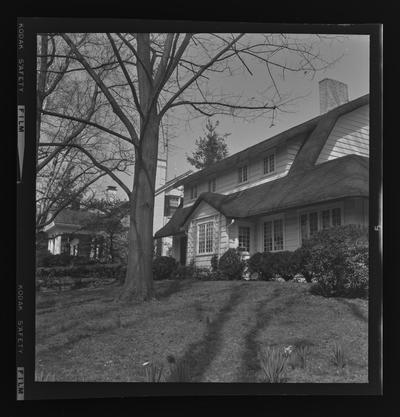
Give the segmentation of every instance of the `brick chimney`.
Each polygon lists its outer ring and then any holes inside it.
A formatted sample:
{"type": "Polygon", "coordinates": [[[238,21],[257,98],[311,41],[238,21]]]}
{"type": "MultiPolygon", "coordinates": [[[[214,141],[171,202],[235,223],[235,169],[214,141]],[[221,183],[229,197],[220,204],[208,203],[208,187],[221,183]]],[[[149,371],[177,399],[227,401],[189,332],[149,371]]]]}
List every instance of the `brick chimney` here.
{"type": "Polygon", "coordinates": [[[336,80],[325,78],[319,82],[320,111],[320,114],[323,114],[333,109],[334,108],[346,103],[349,101],[348,94],[348,85],[336,80]]]}

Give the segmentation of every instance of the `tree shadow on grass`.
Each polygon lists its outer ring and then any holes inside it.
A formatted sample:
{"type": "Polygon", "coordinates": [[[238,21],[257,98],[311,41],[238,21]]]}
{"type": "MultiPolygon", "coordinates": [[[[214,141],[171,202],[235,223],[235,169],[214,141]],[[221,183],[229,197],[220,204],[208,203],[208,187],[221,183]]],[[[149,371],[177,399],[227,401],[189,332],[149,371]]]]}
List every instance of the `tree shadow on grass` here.
{"type": "Polygon", "coordinates": [[[258,302],[254,312],[255,316],[255,324],[248,332],[245,337],[245,339],[242,357],[242,362],[238,374],[238,382],[248,382],[255,379],[251,377],[258,372],[260,368],[258,358],[258,347],[257,336],[260,331],[267,326],[271,318],[271,314],[266,313],[267,302],[280,295],[280,289],[275,289],[271,296],[264,300],[258,302]]]}
{"type": "MultiPolygon", "coordinates": [[[[222,329],[229,318],[232,311],[239,305],[245,294],[244,289],[244,285],[239,285],[234,287],[228,300],[213,320],[207,324],[207,330],[205,336],[201,341],[190,344],[184,355],[178,361],[179,363],[184,364],[189,368],[191,382],[200,382],[205,372],[220,350],[222,343],[222,329]]],[[[168,377],[166,382],[171,382],[168,377]]]]}
{"type": "Polygon", "coordinates": [[[338,298],[337,300],[348,307],[353,315],[358,319],[364,322],[368,322],[368,317],[366,317],[359,307],[355,304],[348,301],[347,300],[338,298]]]}
{"type": "Polygon", "coordinates": [[[258,303],[255,309],[255,325],[246,333],[243,351],[241,365],[238,372],[237,382],[256,382],[256,374],[261,370],[258,355],[260,344],[257,340],[259,333],[268,326],[270,322],[276,314],[288,309],[294,304],[295,297],[288,298],[285,303],[273,308],[268,307],[269,302],[280,296],[281,292],[280,288],[276,288],[271,296],[259,302],[258,303]]]}
{"type": "Polygon", "coordinates": [[[194,283],[190,283],[179,280],[172,280],[165,288],[159,289],[158,290],[156,294],[156,298],[159,300],[167,298],[176,293],[180,291],[185,287],[185,288],[189,287],[187,286],[194,283]]]}

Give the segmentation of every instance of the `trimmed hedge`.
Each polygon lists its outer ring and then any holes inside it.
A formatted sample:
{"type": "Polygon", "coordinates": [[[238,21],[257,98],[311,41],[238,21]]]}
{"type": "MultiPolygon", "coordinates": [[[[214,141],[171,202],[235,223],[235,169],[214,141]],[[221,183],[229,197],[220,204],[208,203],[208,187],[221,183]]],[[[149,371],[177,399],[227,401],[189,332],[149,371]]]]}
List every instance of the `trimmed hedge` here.
{"type": "Polygon", "coordinates": [[[85,265],[62,267],[40,267],[36,269],[36,274],[37,290],[43,287],[50,288],[61,285],[64,283],[72,283],[72,287],[76,287],[81,283],[84,287],[83,283],[90,284],[90,282],[95,281],[102,282],[100,281],[114,280],[121,283],[124,281],[126,273],[126,265],[122,264],[98,264],[94,265],[85,265]]]}
{"type": "Polygon", "coordinates": [[[75,256],[65,253],[54,255],[50,253],[44,256],[37,256],[37,267],[57,267],[79,265],[92,265],[101,263],[100,261],[93,259],[89,259],[83,256],[75,256]]]}

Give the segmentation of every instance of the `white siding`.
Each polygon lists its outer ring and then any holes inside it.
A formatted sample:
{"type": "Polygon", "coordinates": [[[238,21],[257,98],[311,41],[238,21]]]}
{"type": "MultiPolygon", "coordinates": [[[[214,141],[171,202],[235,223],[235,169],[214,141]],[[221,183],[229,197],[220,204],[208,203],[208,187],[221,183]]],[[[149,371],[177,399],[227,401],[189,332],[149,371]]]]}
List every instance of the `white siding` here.
{"type": "MultiPolygon", "coordinates": [[[[216,177],[216,193],[225,194],[230,194],[239,191],[267,182],[277,179],[287,174],[294,159],[299,149],[302,142],[302,138],[292,141],[287,145],[272,149],[263,155],[256,159],[247,163],[248,168],[247,173],[248,181],[241,183],[238,182],[238,171],[239,165],[225,172],[220,174],[216,177]],[[263,161],[265,156],[272,152],[275,152],[275,172],[268,174],[263,174],[263,161]]],[[[184,207],[193,204],[196,199],[190,199],[190,186],[185,186],[184,197],[184,207]]],[[[198,191],[198,196],[203,192],[208,191],[208,180],[197,183],[198,191]]]]}
{"type": "Polygon", "coordinates": [[[344,201],[344,224],[358,224],[362,225],[367,226],[369,222],[368,213],[368,198],[354,198],[352,199],[348,199],[344,201]]]}
{"type": "Polygon", "coordinates": [[[369,155],[369,106],[365,105],[351,112],[339,117],[326,142],[320,154],[316,163],[318,164],[340,157],[350,154],[355,154],[368,157],[369,155]]]}

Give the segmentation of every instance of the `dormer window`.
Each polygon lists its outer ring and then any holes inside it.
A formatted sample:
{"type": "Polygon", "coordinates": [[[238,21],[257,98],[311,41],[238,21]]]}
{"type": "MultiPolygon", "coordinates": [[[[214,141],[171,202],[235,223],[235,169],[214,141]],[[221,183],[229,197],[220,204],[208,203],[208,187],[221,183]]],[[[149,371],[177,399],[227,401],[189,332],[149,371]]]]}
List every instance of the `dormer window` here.
{"type": "Polygon", "coordinates": [[[208,191],[211,192],[215,192],[216,190],[216,180],[215,178],[208,181],[208,191]]]}
{"type": "Polygon", "coordinates": [[[191,199],[193,199],[197,198],[198,193],[197,190],[197,185],[193,185],[190,189],[190,195],[191,199]]]}
{"type": "Polygon", "coordinates": [[[268,174],[274,172],[275,170],[275,153],[271,153],[264,158],[264,163],[263,161],[264,167],[264,174],[268,174]]]}
{"type": "Polygon", "coordinates": [[[243,166],[238,169],[238,182],[240,183],[247,182],[248,178],[247,165],[243,166]]]}

